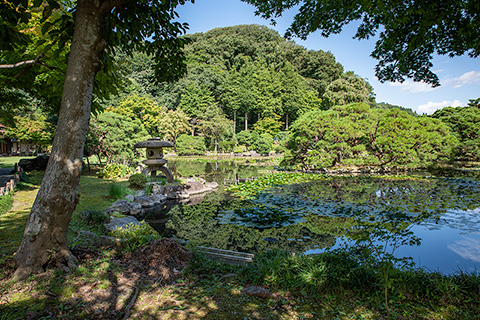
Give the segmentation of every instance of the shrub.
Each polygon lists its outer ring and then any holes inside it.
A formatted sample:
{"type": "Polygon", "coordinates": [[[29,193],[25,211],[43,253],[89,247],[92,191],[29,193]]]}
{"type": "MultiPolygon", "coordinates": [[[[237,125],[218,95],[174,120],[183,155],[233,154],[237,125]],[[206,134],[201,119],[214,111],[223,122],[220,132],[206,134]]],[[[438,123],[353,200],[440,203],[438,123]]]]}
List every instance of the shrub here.
{"type": "Polygon", "coordinates": [[[106,164],[97,174],[99,178],[109,179],[124,178],[128,175],[132,174],[134,173],[133,169],[126,165],[120,164],[113,163],[109,164],[106,164]]]}
{"type": "Polygon", "coordinates": [[[273,138],[270,134],[266,133],[261,134],[256,140],[253,145],[253,149],[257,152],[261,154],[268,154],[271,150],[272,148],[273,138]]]}
{"type": "Polygon", "coordinates": [[[143,245],[148,243],[153,240],[161,238],[160,234],[155,230],[147,223],[144,221],[142,221],[136,225],[130,224],[124,227],[118,228],[109,233],[112,236],[125,240],[122,246],[125,250],[131,252],[143,245]]]}
{"type": "Polygon", "coordinates": [[[141,174],[134,174],[129,177],[129,186],[130,188],[143,189],[145,186],[147,182],[147,178],[145,175],[141,174]]]}
{"type": "Polygon", "coordinates": [[[179,155],[199,155],[204,154],[206,149],[204,137],[194,136],[183,134],[177,138],[176,143],[176,150],[179,155]]]}

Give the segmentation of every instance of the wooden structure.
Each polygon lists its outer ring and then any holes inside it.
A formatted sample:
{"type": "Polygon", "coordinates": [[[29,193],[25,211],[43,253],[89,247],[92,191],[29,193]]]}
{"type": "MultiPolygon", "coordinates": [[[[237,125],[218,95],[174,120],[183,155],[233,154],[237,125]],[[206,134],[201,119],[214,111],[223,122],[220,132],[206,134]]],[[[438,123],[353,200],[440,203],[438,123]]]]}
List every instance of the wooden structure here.
{"type": "Polygon", "coordinates": [[[201,246],[197,246],[197,249],[207,257],[217,261],[222,262],[229,264],[238,265],[253,262],[254,254],[239,252],[221,249],[206,247],[201,246]]]}

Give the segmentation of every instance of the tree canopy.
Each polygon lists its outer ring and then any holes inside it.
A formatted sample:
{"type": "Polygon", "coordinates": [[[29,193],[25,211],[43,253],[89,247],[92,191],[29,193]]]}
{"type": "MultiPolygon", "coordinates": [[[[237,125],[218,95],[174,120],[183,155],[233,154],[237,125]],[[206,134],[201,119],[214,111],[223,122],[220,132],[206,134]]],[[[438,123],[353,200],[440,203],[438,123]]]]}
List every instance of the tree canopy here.
{"type": "Polygon", "coordinates": [[[379,61],[375,69],[376,75],[380,81],[403,81],[407,78],[411,78],[415,81],[423,81],[438,87],[439,79],[431,69],[433,54],[455,56],[467,54],[475,59],[480,53],[480,2],[476,0],[440,0],[436,1],[426,0],[398,1],[394,0],[374,1],[310,0],[241,0],[257,7],[257,14],[273,22],[287,10],[298,7],[298,12],[286,33],[287,38],[298,37],[304,39],[310,34],[318,30],[325,37],[340,33],[345,25],[353,21],[361,21],[354,37],[358,39],[367,39],[378,36],[372,56],[379,61]]]}

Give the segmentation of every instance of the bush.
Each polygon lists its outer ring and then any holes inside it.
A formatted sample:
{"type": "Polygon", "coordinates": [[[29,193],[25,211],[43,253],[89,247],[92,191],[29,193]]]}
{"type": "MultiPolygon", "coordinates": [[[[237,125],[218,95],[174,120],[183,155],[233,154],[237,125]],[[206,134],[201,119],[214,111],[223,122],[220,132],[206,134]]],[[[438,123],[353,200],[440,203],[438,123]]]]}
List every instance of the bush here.
{"type": "Polygon", "coordinates": [[[132,188],[139,189],[143,189],[145,186],[147,182],[147,178],[145,175],[141,174],[134,174],[129,177],[129,187],[132,188]]]}
{"type": "Polygon", "coordinates": [[[126,226],[121,228],[117,228],[108,234],[112,236],[125,240],[122,246],[125,250],[131,252],[143,245],[148,243],[153,240],[161,238],[160,234],[155,230],[147,223],[145,221],[141,221],[138,225],[130,224],[126,226]]]}
{"type": "Polygon", "coordinates": [[[134,173],[133,169],[126,165],[120,164],[113,163],[109,164],[106,164],[97,174],[99,178],[109,179],[124,178],[128,175],[132,174],[134,173]]]}
{"type": "Polygon", "coordinates": [[[194,136],[183,134],[177,138],[176,143],[176,150],[178,155],[200,155],[204,154],[206,149],[204,137],[194,136]]]}
{"type": "Polygon", "coordinates": [[[261,154],[268,154],[271,150],[272,148],[273,138],[270,134],[266,133],[261,134],[263,135],[259,135],[253,145],[253,149],[257,152],[261,154]]]}

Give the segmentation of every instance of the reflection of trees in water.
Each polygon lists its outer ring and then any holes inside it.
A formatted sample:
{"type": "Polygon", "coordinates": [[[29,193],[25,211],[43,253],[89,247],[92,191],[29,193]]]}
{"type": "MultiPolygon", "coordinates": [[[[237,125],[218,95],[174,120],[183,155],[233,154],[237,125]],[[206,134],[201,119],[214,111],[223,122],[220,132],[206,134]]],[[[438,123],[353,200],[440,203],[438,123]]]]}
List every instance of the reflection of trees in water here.
{"type": "Polygon", "coordinates": [[[336,178],[329,180],[282,187],[281,191],[311,202],[321,214],[328,216],[354,216],[380,222],[386,219],[391,212],[400,212],[404,214],[403,218],[412,221],[430,218],[434,221],[447,210],[455,208],[461,210],[473,209],[480,206],[480,183],[474,180],[456,179],[406,179],[362,178],[355,177],[351,178],[336,178]]]}
{"type": "MultiPolygon", "coordinates": [[[[415,223],[422,221],[434,225],[443,221],[439,216],[446,212],[451,215],[456,212],[452,208],[458,208],[458,215],[464,215],[466,209],[480,206],[480,185],[477,181],[462,179],[392,179],[370,177],[348,178],[344,177],[293,185],[278,186],[268,191],[269,194],[285,200],[285,206],[291,206],[292,197],[304,212],[311,213],[304,216],[307,222],[280,228],[256,229],[230,224],[220,224],[217,218],[220,211],[230,210],[252,206],[256,202],[248,202],[230,198],[225,199],[225,194],[219,192],[208,194],[203,202],[192,206],[175,205],[168,214],[169,219],[163,221],[168,230],[179,238],[189,240],[192,244],[246,252],[256,252],[271,248],[289,249],[301,252],[316,248],[322,248],[333,245],[337,236],[345,235],[345,231],[355,225],[362,224],[364,233],[368,234],[370,229],[374,227],[387,234],[391,233],[406,236],[405,232],[415,223]],[[270,237],[279,241],[264,241],[270,237]]],[[[472,219],[463,223],[478,229],[479,224],[474,224],[472,219]]]]}
{"type": "MultiPolygon", "coordinates": [[[[315,248],[322,248],[333,245],[338,234],[328,233],[328,228],[324,226],[321,233],[312,232],[309,228],[310,223],[279,228],[262,229],[248,228],[231,224],[220,224],[215,218],[220,207],[225,208],[233,208],[242,206],[242,201],[236,200],[229,200],[215,203],[208,200],[194,206],[177,205],[173,207],[169,214],[170,218],[166,225],[167,229],[174,229],[178,238],[189,240],[191,244],[245,252],[256,252],[271,248],[287,249],[302,252],[315,248]],[[266,240],[278,240],[276,241],[266,241],[266,240]]],[[[326,225],[330,224],[334,231],[343,230],[342,226],[337,224],[333,220],[329,222],[323,221],[326,225]]]]}

